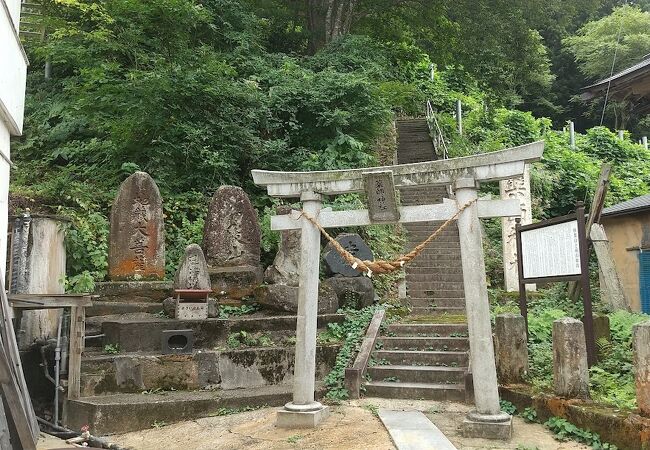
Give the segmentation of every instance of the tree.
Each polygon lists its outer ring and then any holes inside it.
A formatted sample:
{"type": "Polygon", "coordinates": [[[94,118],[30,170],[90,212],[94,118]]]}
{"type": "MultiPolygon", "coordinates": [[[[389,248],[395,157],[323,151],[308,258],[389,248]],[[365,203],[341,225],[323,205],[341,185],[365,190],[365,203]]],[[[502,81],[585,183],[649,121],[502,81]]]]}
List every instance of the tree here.
{"type": "Polygon", "coordinates": [[[613,68],[615,72],[630,66],[639,61],[639,59],[650,52],[650,12],[645,12],[638,7],[626,5],[615,9],[611,14],[598,20],[587,23],[573,36],[568,37],[563,40],[565,47],[573,54],[580,69],[585,75],[595,80],[609,76],[614,61],[613,68]]]}

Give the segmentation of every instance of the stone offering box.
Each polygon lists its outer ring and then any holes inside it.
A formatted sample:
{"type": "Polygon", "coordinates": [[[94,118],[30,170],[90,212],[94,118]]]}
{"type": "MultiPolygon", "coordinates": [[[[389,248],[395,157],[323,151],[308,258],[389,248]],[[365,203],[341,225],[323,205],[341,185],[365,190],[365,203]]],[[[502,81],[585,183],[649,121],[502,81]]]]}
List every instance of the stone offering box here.
{"type": "Polygon", "coordinates": [[[180,289],[175,289],[176,299],[175,317],[179,320],[206,320],[208,317],[208,297],[212,291],[208,290],[180,289]]]}

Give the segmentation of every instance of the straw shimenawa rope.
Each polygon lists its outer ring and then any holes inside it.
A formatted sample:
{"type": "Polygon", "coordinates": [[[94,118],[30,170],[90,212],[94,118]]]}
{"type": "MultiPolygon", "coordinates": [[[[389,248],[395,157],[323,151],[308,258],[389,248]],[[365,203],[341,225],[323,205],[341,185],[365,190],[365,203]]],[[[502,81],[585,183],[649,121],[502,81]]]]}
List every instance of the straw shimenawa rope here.
{"type": "Polygon", "coordinates": [[[384,274],[390,273],[400,269],[419,255],[429,243],[453,221],[467,208],[476,202],[476,199],[469,202],[459,209],[451,218],[447,220],[425,240],[408,253],[392,261],[378,260],[372,261],[359,259],[350,253],[329,234],[315,219],[304,212],[300,215],[311,222],[326,238],[333,246],[342,258],[356,270],[363,273],[369,277],[371,277],[373,273],[384,274]]]}

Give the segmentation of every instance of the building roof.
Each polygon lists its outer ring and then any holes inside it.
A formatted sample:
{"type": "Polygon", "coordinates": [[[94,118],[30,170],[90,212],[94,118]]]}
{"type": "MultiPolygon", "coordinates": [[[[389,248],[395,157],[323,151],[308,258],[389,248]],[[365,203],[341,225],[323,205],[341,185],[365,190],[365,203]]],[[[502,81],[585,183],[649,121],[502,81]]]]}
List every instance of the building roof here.
{"type": "Polygon", "coordinates": [[[646,55],[640,62],[613,75],[584,88],[581,97],[584,100],[590,100],[594,98],[604,96],[608,91],[610,97],[619,100],[630,100],[635,106],[636,113],[644,113],[650,110],[650,55],[646,55]]]}
{"type": "Polygon", "coordinates": [[[627,215],[649,210],[650,210],[650,194],[631,199],[617,204],[604,209],[601,216],[612,216],[627,215]]]}

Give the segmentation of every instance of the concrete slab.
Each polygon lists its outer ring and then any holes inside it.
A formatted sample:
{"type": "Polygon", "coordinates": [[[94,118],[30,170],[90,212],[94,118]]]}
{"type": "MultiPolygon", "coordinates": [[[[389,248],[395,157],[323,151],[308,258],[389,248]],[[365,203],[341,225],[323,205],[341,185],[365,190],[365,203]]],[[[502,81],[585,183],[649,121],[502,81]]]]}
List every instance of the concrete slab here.
{"type": "Polygon", "coordinates": [[[378,412],[379,417],[388,431],[392,439],[398,450],[420,450],[424,449],[447,450],[458,450],[445,436],[422,412],[414,410],[408,411],[402,411],[385,409],[381,408],[378,412]]]}
{"type": "Polygon", "coordinates": [[[324,406],[316,411],[289,411],[285,409],[279,410],[277,413],[277,427],[286,429],[299,428],[313,428],[317,427],[330,416],[330,409],[328,406],[324,406]]]}

